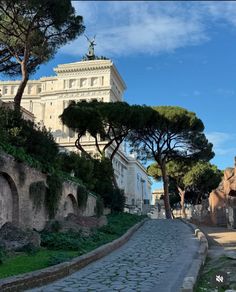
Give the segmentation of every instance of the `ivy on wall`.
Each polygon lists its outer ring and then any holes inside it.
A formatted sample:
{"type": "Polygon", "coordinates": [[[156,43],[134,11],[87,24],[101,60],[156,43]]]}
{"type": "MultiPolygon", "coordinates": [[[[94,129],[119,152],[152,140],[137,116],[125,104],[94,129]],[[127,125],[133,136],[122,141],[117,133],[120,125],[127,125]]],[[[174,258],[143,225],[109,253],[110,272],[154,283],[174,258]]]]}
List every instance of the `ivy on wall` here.
{"type": "Polygon", "coordinates": [[[81,185],[78,185],[77,188],[77,197],[78,207],[82,209],[85,209],[86,207],[88,196],[88,192],[85,186],[81,185]]]}
{"type": "Polygon", "coordinates": [[[30,184],[29,190],[29,194],[31,201],[32,199],[33,205],[33,206],[35,209],[37,211],[41,209],[43,204],[45,200],[46,188],[44,181],[38,181],[30,184]]]}
{"type": "Polygon", "coordinates": [[[104,209],[104,204],[103,199],[99,196],[97,196],[95,210],[96,215],[98,218],[103,215],[104,209]]]}
{"type": "Polygon", "coordinates": [[[49,214],[49,218],[51,219],[55,217],[58,207],[59,203],[62,193],[62,182],[61,178],[57,175],[55,174],[48,175],[47,182],[48,187],[46,192],[45,201],[45,206],[47,209],[49,214]]]}

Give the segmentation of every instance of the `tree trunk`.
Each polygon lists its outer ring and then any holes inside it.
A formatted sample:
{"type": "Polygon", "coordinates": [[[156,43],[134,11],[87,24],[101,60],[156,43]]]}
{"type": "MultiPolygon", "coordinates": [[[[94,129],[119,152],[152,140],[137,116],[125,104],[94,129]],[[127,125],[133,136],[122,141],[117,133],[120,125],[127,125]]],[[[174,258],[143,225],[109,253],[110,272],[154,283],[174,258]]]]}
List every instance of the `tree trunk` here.
{"type": "Polygon", "coordinates": [[[22,79],[17,91],[17,92],[14,98],[14,108],[16,111],[20,111],[20,107],[21,101],[23,94],[25,88],[28,81],[29,76],[28,75],[27,68],[25,64],[26,63],[22,63],[21,65],[22,79]]]}
{"type": "Polygon", "coordinates": [[[165,209],[166,215],[166,219],[170,219],[172,218],[170,205],[169,198],[169,181],[168,176],[166,170],[166,164],[164,161],[161,165],[161,169],[163,181],[164,193],[164,197],[163,195],[165,209]]]}
{"type": "Polygon", "coordinates": [[[202,194],[199,192],[196,199],[195,204],[199,204],[199,201],[202,194]]]}
{"type": "Polygon", "coordinates": [[[185,205],[184,207],[185,199],[185,195],[186,191],[181,189],[179,186],[177,186],[181,200],[181,209],[182,217],[185,218],[186,218],[185,205]]]}

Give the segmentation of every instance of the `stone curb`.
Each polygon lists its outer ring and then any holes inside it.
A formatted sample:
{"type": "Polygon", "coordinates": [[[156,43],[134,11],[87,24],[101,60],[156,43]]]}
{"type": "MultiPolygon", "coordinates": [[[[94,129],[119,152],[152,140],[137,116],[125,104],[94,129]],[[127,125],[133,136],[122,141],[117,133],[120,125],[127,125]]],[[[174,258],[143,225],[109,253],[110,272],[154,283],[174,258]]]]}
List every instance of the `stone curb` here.
{"type": "Polygon", "coordinates": [[[184,278],[180,292],[193,292],[198,278],[201,267],[204,265],[205,261],[208,251],[208,242],[203,232],[195,225],[186,221],[187,220],[181,219],[180,220],[189,226],[193,230],[196,237],[197,237],[200,242],[200,246],[196,257],[193,261],[189,269],[186,277],[184,278]]]}
{"type": "Polygon", "coordinates": [[[119,238],[96,249],[84,255],[75,258],[70,261],[61,263],[57,265],[32,272],[10,277],[0,280],[0,292],[18,292],[33,288],[42,286],[50,283],[54,281],[67,276],[93,262],[107,255],[127,242],[137,229],[141,227],[148,219],[144,219],[144,220],[138,223],[129,229],[124,235],[119,238]]]}

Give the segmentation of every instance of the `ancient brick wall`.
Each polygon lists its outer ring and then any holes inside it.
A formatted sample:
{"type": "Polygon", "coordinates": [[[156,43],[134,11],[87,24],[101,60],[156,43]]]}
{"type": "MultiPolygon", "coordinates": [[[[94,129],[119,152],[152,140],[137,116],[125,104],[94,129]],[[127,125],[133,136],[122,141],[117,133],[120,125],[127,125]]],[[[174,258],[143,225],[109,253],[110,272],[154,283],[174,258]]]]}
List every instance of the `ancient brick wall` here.
{"type": "MultiPolygon", "coordinates": [[[[45,207],[44,203],[36,205],[31,195],[30,190],[30,185],[37,183],[37,182],[46,186],[46,175],[35,169],[30,167],[24,163],[16,161],[13,157],[2,152],[0,152],[0,227],[7,221],[13,222],[23,227],[34,228],[38,230],[42,230],[48,218],[48,213],[45,207]]],[[[60,200],[56,217],[64,217],[71,213],[78,214],[77,197],[77,184],[72,182],[64,182],[62,188],[62,194],[60,200]]],[[[95,215],[94,210],[96,203],[96,197],[89,194],[86,208],[83,212],[85,216],[91,216],[95,215]]],[[[43,203],[44,198],[41,198],[43,203]]]]}

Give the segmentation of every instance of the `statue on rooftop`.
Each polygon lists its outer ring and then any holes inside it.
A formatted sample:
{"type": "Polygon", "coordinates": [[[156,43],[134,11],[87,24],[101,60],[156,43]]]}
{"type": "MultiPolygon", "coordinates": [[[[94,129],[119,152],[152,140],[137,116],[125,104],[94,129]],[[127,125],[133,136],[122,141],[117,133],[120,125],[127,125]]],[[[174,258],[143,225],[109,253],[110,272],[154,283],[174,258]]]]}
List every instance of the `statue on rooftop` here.
{"type": "Polygon", "coordinates": [[[88,53],[86,55],[89,60],[94,60],[95,58],[94,49],[95,44],[96,46],[95,39],[95,35],[94,37],[91,41],[85,34],[85,36],[89,43],[88,53]]]}

